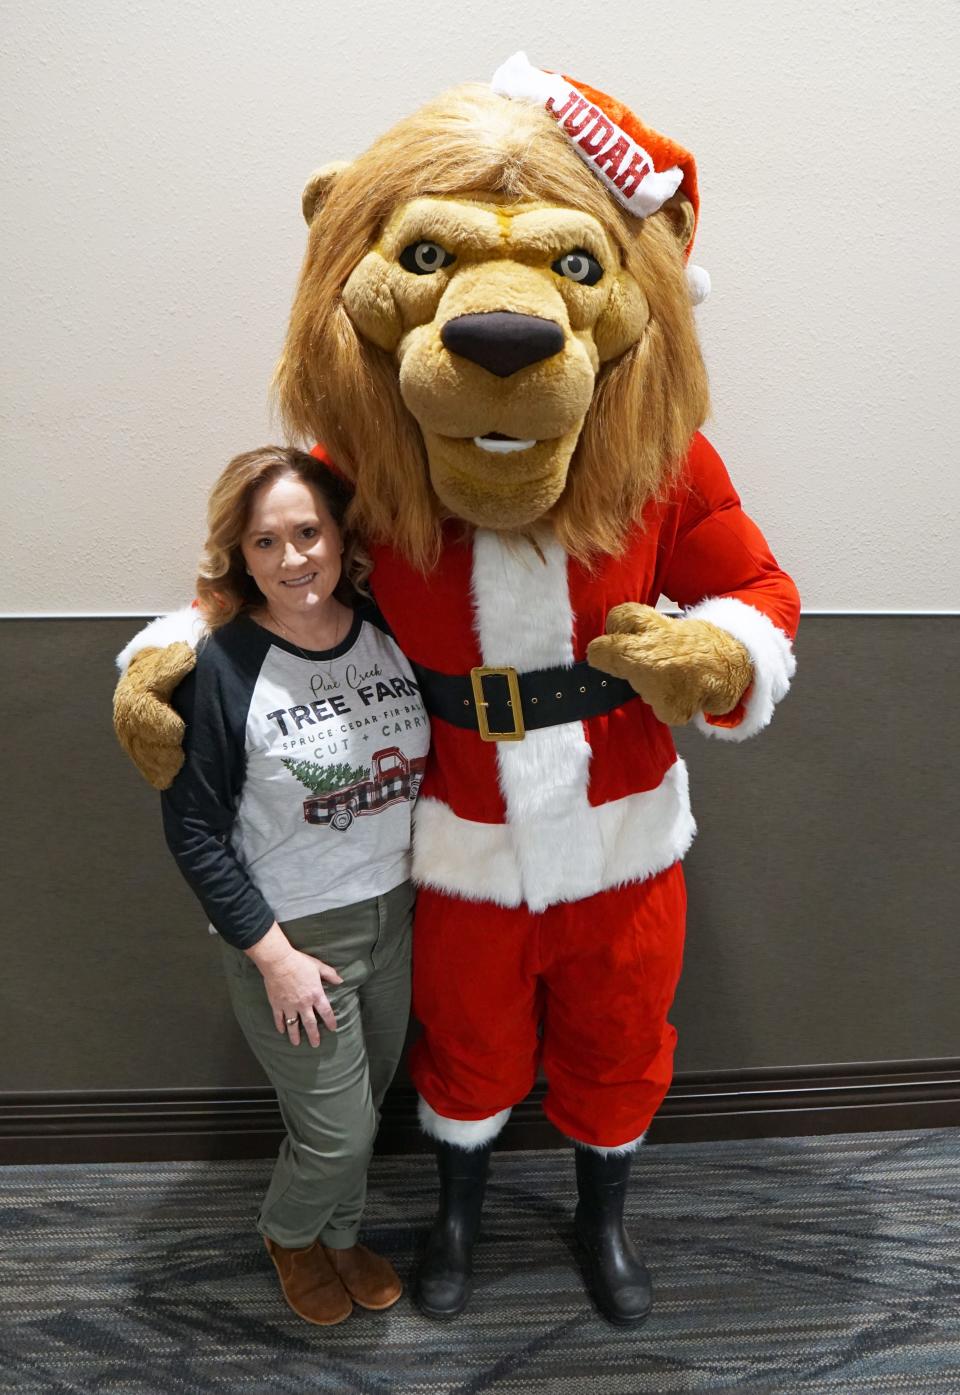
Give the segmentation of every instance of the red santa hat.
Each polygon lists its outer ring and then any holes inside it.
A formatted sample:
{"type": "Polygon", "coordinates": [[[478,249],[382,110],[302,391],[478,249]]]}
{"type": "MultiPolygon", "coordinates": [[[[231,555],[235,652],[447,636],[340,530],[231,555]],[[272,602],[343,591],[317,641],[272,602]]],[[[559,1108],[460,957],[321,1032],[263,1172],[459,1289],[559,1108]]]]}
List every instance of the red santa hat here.
{"type": "MultiPolygon", "coordinates": [[[[555,119],[576,152],[628,212],[642,218],[656,212],[679,188],[690,201],[694,214],[694,234],[699,220],[699,198],[696,165],[693,155],[671,139],[646,126],[631,110],[608,94],[566,76],[535,68],[521,51],[499,67],[490,84],[495,92],[509,98],[542,104],[555,119]]],[[[694,304],[704,300],[710,291],[710,277],[703,268],[689,265],[693,235],[686,249],[688,286],[694,304]]]]}

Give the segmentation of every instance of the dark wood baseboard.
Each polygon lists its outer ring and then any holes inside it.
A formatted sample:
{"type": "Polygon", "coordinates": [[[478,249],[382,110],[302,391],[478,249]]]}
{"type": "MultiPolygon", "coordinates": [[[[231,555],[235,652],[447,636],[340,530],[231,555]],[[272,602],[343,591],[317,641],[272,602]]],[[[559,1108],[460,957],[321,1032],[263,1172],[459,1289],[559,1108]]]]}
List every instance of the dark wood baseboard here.
{"type": "MultiPolygon", "coordinates": [[[[650,1144],[960,1126],[960,1061],[938,1060],[763,1069],[678,1076],[650,1130],[650,1144]]],[[[273,1156],[282,1136],[282,1125],[271,1088],[48,1092],[0,1094],[0,1164],[110,1162],[273,1156]]],[[[426,1152],[430,1146],[417,1125],[415,1092],[400,1084],[387,1095],[378,1145],[380,1153],[426,1152]]],[[[566,1141],[544,1118],[540,1106],[544,1088],[538,1085],[528,1098],[515,1108],[500,1137],[500,1148],[522,1149],[564,1146],[566,1141]]]]}

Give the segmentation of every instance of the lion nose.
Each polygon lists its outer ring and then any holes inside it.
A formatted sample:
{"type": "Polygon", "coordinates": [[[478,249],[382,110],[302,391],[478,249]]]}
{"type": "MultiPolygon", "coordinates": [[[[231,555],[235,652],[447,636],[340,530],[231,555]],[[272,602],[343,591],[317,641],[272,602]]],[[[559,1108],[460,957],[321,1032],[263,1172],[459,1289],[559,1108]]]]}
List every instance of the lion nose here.
{"type": "Polygon", "coordinates": [[[460,315],[446,322],[441,331],[441,341],[449,351],[470,360],[496,376],[504,378],[526,367],[559,353],[564,345],[564,332],[556,322],[539,317],[513,312],[494,312],[460,315]]]}

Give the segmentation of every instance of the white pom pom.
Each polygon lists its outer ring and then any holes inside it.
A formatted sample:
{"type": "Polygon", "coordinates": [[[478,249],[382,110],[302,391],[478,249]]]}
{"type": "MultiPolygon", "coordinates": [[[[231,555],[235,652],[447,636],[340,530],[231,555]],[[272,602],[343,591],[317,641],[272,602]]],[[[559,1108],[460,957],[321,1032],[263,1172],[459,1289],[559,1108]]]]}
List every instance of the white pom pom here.
{"type": "Polygon", "coordinates": [[[497,69],[491,82],[492,90],[499,95],[544,105],[549,98],[562,99],[569,89],[561,75],[547,73],[531,64],[525,53],[521,51],[514,54],[497,69]]]}
{"type": "Polygon", "coordinates": [[[711,291],[711,279],[709,273],[702,267],[690,264],[686,269],[686,275],[690,300],[695,305],[702,303],[709,295],[711,291]]]}

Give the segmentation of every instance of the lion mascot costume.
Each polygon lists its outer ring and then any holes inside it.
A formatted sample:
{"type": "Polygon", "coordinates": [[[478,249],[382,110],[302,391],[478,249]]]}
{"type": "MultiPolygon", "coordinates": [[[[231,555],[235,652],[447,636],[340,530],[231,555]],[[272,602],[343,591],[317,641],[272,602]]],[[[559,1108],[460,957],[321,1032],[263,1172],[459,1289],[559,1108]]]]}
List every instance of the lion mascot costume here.
{"type": "MultiPolygon", "coordinates": [[[[424,1030],[410,1057],[423,1128],[437,1144],[441,1207],[416,1278],[415,1299],[425,1313],[448,1317],[465,1307],[492,1141],[544,1069],[546,1116],[574,1143],[579,1201],[574,1222],[588,1286],[604,1316],[619,1325],[641,1322],[651,1307],[650,1277],[622,1221],[631,1158],[670,1084],[676,1031],[666,1020],[680,972],[686,906],[681,861],[695,833],[685,770],[668,728],[691,721],[708,737],[739,742],[766,727],[793,674],[798,594],[742,507],[721,459],[700,432],[709,400],[691,305],[705,294],[707,275],[687,264],[699,214],[695,159],[603,92],[532,66],[518,53],[485,85],[458,87],[401,121],[355,161],[321,169],[303,193],[310,238],[275,384],[287,427],[354,484],[352,519],[373,554],[372,595],[413,667],[432,723],[432,748],[415,815],[414,1012],[424,1030]],[[661,594],[681,608],[679,617],[655,609],[661,594]]],[[[191,666],[198,612],[154,621],[129,647],[116,701],[117,733],[151,783],[169,785],[178,767],[182,726],[165,699],[191,666]]]]}

